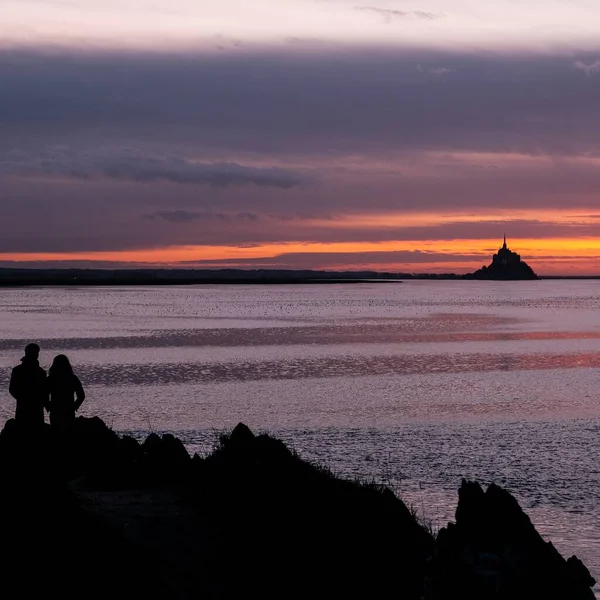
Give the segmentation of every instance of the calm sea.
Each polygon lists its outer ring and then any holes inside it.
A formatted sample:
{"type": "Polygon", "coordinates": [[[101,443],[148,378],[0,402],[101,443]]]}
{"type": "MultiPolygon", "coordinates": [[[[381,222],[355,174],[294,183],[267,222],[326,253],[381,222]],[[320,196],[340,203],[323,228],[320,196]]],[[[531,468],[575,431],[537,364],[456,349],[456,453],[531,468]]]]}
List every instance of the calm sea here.
{"type": "Polygon", "coordinates": [[[219,433],[242,421],[258,431],[269,431],[289,442],[302,456],[324,463],[340,474],[387,482],[437,528],[452,518],[462,477],[501,484],[513,492],[541,532],[565,554],[576,552],[600,579],[600,281],[471,282],[467,281],[409,281],[402,283],[346,285],[16,289],[0,291],[0,350],[1,422],[11,416],[15,405],[6,390],[10,368],[18,363],[24,344],[37,340],[42,347],[41,363],[47,367],[56,353],[68,353],[89,394],[81,413],[100,416],[116,429],[143,436],[151,430],[175,432],[193,452],[208,453],[219,433]]]}

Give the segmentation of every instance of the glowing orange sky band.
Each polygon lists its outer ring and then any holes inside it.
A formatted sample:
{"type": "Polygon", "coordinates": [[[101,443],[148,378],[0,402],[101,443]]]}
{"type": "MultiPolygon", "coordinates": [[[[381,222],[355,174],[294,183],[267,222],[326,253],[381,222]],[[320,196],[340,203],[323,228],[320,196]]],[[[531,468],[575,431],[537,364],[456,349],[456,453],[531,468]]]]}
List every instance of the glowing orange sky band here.
{"type": "MultiPolygon", "coordinates": [[[[227,259],[245,260],[266,257],[275,257],[282,254],[309,253],[317,254],[408,251],[416,251],[457,255],[476,255],[486,259],[499,247],[501,240],[495,239],[472,239],[470,240],[430,240],[382,242],[358,242],[261,244],[249,247],[203,245],[183,246],[133,250],[122,250],[95,252],[0,253],[0,260],[9,261],[76,261],[81,260],[153,263],[173,263],[185,261],[217,261],[227,259]]],[[[559,259],[574,259],[589,258],[592,264],[597,258],[600,263],[600,238],[585,238],[509,239],[509,246],[524,258],[546,257],[550,256],[559,259]]]]}

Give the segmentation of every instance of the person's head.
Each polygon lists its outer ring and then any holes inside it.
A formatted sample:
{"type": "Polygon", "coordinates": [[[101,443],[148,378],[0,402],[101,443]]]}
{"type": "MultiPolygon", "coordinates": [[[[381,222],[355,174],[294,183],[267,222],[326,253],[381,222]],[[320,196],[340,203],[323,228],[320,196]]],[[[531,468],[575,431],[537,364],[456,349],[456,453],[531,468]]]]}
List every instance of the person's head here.
{"type": "Polygon", "coordinates": [[[39,357],[40,352],[40,348],[38,344],[34,343],[31,343],[26,346],[25,351],[25,357],[29,359],[33,359],[37,360],[39,357]]]}
{"type": "Polygon", "coordinates": [[[68,358],[66,355],[61,354],[55,357],[49,371],[53,375],[62,375],[66,374],[69,375],[73,373],[72,367],[68,358]]]}

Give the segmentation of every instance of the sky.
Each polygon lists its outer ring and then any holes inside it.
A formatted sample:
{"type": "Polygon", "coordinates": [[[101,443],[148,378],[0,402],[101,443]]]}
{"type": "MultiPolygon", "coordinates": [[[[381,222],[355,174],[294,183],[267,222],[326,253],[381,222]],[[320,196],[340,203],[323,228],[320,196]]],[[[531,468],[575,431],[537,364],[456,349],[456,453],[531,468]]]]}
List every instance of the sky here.
{"type": "Polygon", "coordinates": [[[489,263],[505,232],[510,246],[540,274],[600,274],[600,2],[589,0],[287,0],[0,0],[0,266],[41,266],[368,269],[405,272],[465,273],[489,263]]]}

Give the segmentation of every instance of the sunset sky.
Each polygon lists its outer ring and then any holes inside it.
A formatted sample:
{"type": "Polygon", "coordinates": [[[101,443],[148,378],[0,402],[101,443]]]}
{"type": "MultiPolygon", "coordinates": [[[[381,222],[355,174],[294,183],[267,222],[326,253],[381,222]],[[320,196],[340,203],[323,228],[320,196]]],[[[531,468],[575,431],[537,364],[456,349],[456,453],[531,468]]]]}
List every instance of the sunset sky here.
{"type": "Polygon", "coordinates": [[[468,272],[489,262],[506,232],[509,244],[540,274],[600,274],[600,3],[596,0],[358,0],[1,0],[0,39],[0,266],[141,266],[352,269],[421,272],[468,272]]]}

